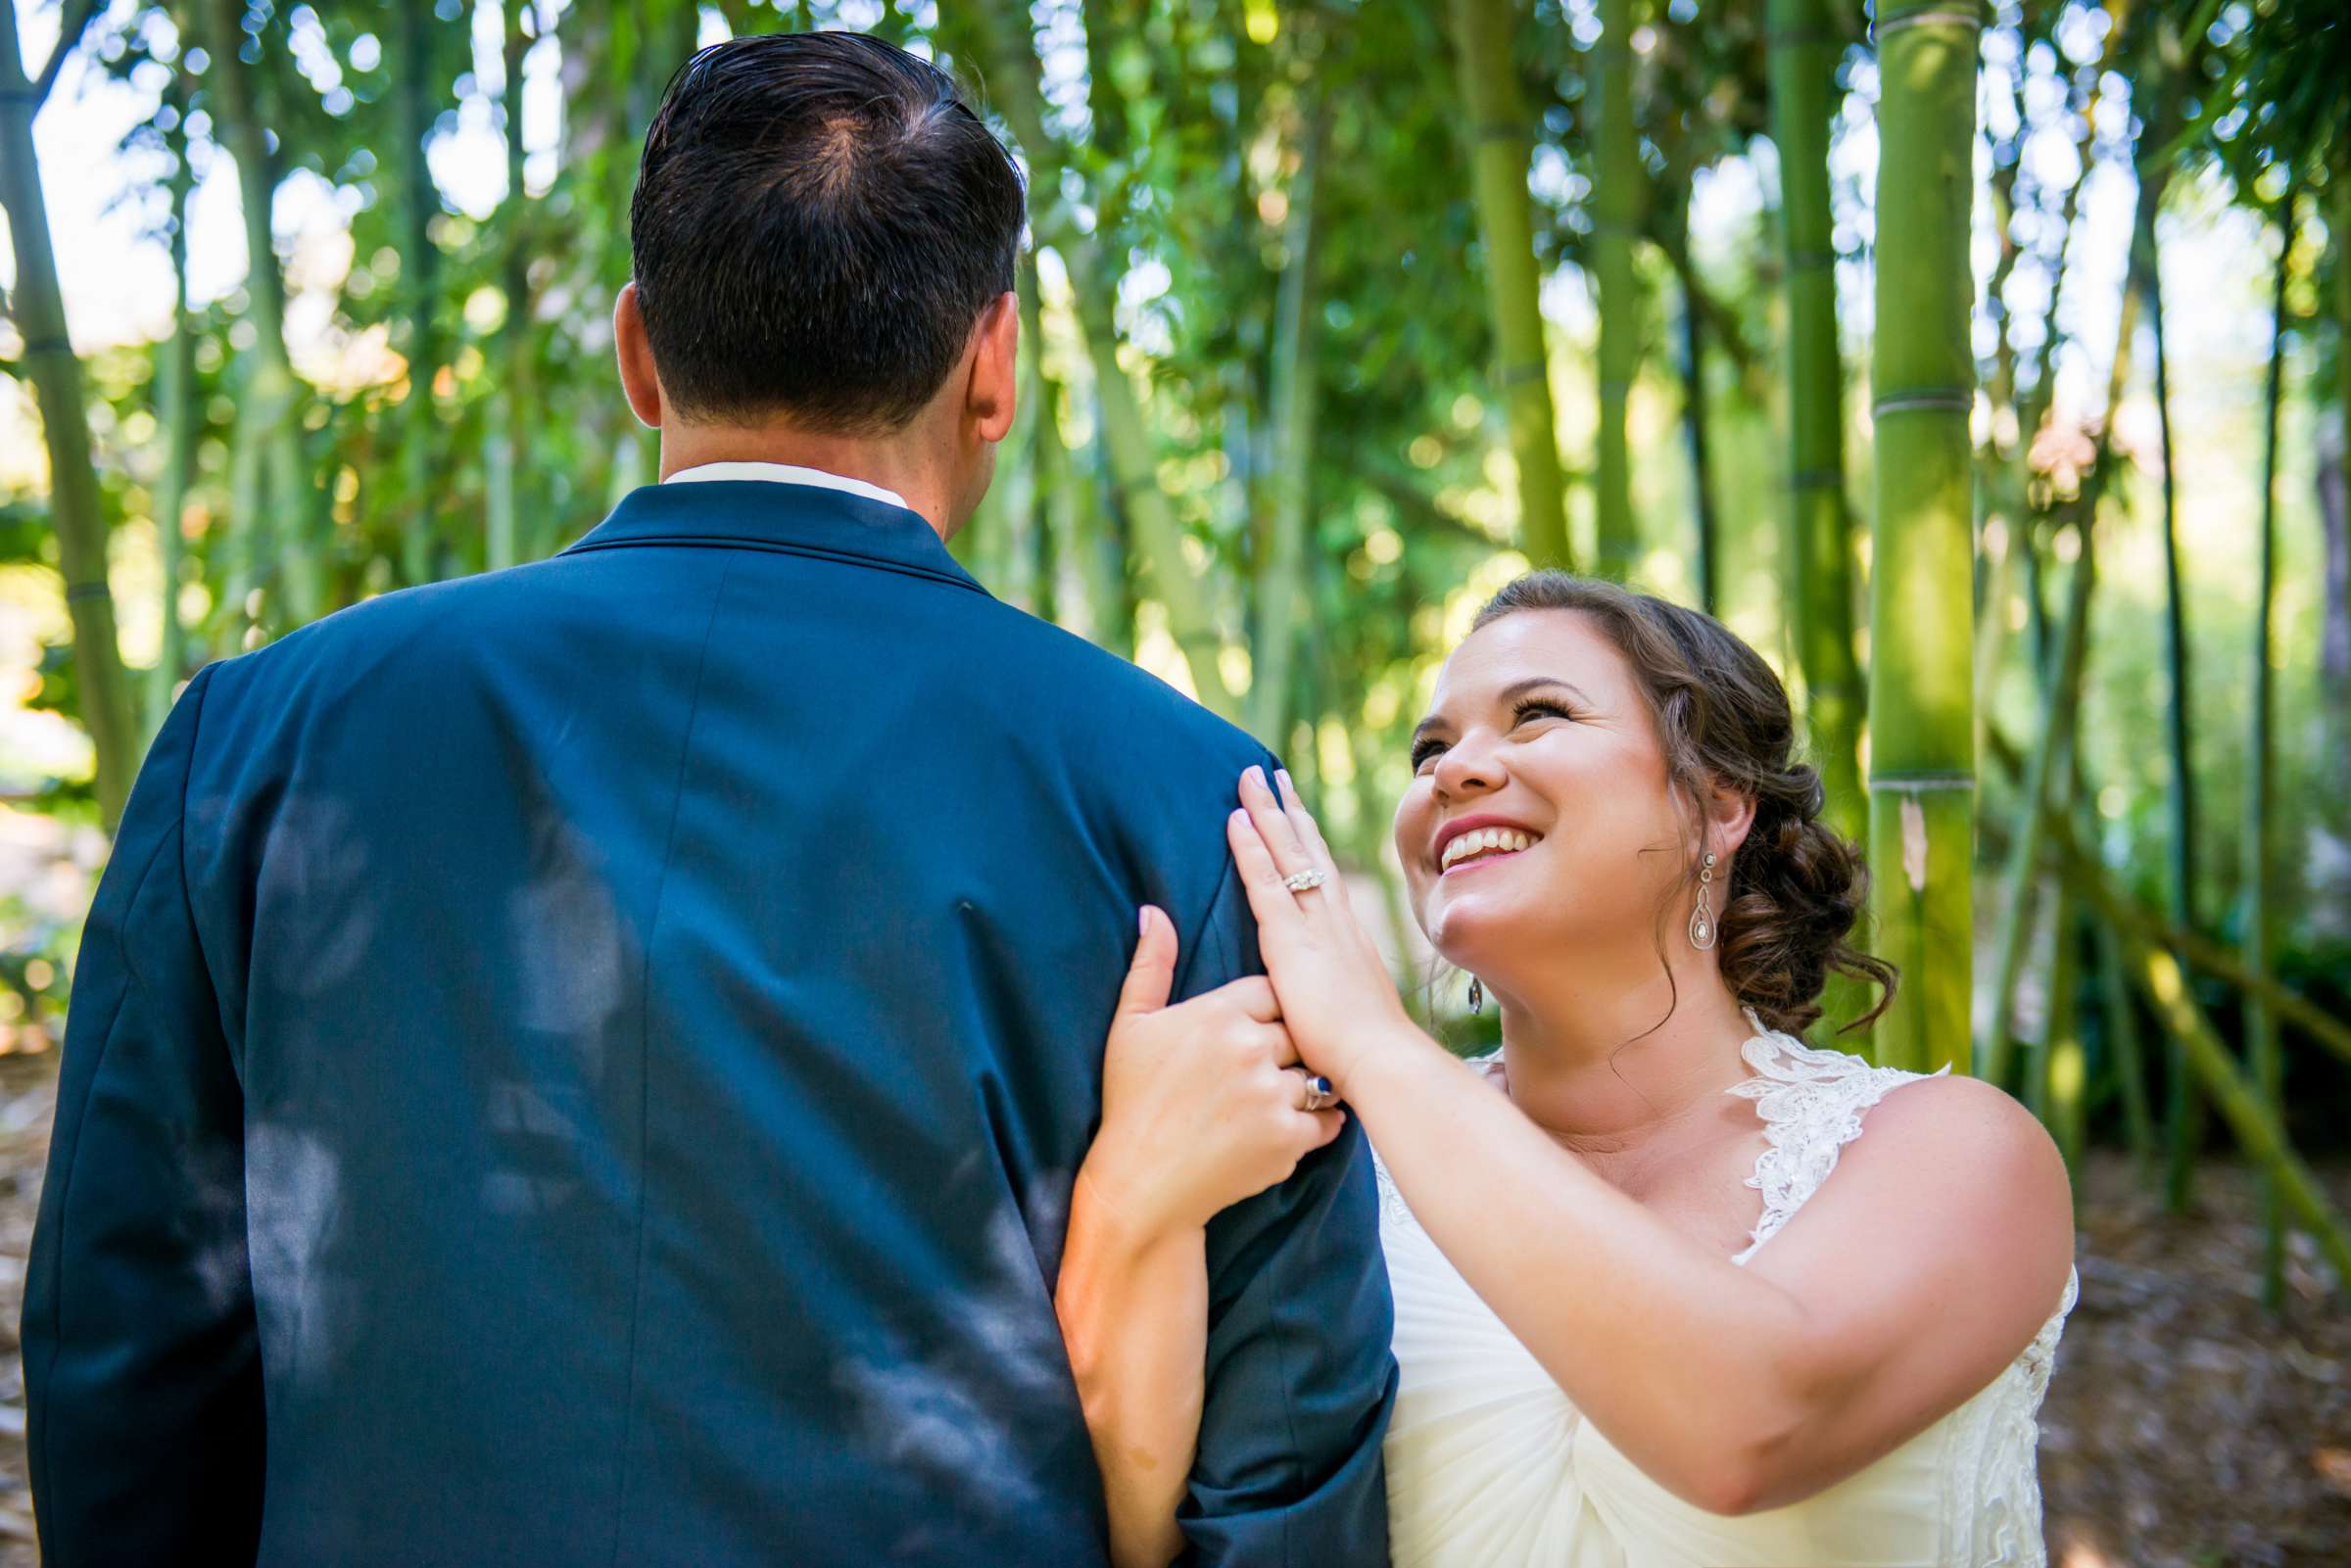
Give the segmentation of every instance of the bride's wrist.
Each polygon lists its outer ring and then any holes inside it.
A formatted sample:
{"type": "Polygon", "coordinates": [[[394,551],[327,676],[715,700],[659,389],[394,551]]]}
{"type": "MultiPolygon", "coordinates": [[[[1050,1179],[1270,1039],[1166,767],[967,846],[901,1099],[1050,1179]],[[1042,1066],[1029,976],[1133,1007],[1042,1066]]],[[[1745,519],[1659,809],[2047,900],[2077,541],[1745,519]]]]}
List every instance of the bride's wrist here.
{"type": "Polygon", "coordinates": [[[1334,1074],[1334,1087],[1340,1099],[1360,1108],[1368,1101],[1374,1105],[1411,1080],[1433,1061],[1450,1061],[1450,1053],[1407,1019],[1400,1019],[1359,1042],[1342,1074],[1334,1074]]]}
{"type": "Polygon", "coordinates": [[[1085,1242],[1107,1260],[1124,1265],[1137,1260],[1168,1240],[1200,1227],[1173,1212],[1151,1190],[1148,1181],[1134,1179],[1115,1164],[1089,1155],[1081,1164],[1074,1184],[1070,1231],[1083,1232],[1085,1242]]]}

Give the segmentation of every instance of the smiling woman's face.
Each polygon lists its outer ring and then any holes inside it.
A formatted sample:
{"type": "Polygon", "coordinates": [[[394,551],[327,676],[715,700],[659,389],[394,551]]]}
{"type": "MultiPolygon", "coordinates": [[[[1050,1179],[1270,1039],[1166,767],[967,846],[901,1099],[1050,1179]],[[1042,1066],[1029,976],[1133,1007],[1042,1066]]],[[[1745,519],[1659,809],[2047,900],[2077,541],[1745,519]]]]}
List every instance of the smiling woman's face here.
{"type": "Polygon", "coordinates": [[[1577,611],[1545,609],[1509,613],[1474,633],[1448,659],[1414,745],[1415,779],[1396,812],[1395,837],[1417,918],[1438,952],[1507,995],[1532,969],[1573,952],[1588,960],[1615,950],[1652,964],[1660,904],[1685,874],[1689,820],[1676,806],[1654,718],[1626,659],[1589,617],[1577,611]]]}

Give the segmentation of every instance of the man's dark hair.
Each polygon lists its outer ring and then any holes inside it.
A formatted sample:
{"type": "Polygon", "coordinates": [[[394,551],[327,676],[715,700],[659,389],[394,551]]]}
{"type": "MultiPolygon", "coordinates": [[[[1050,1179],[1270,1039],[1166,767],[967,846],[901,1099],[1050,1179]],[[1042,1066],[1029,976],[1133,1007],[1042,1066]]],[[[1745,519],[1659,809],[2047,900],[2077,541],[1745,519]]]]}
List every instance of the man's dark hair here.
{"type": "Polygon", "coordinates": [[[824,32],[742,37],[697,51],[675,75],[648,133],[630,221],[638,302],[667,402],[690,420],[784,415],[829,433],[875,435],[903,426],[939,391],[988,303],[1011,288],[1026,208],[1021,178],[1007,151],[961,100],[948,74],[896,47],[855,32],[824,32]]]}

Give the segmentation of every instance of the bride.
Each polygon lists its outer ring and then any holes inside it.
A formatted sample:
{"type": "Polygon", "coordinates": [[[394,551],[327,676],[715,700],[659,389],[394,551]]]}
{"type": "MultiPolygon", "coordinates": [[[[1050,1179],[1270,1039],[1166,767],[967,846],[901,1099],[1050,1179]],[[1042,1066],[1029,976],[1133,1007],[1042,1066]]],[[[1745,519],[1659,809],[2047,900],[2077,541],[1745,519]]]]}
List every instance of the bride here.
{"type": "Polygon", "coordinates": [[[1846,945],[1865,885],[1855,851],[1822,825],[1817,776],[1791,758],[1792,721],[1782,686],[1755,653],[1708,617],[1607,585],[1545,571],[1505,588],[1445,665],[1413,744],[1414,781],[1395,817],[1396,847],[1428,940],[1500,1007],[1502,1051],[1464,1066],[1411,1023],[1289,780],[1245,776],[1228,833],[1271,978],[1163,1009],[1176,939],[1165,915],[1146,909],[1137,961],[1108,1045],[1103,1124],[1078,1178],[1057,1304],[1106,1489],[1117,1562],[1165,1565],[1182,1548],[1178,1515],[1199,1422],[1207,1307],[1201,1227],[1216,1210],[1272,1183],[1337,1131],[1342,1098],[1375,1147],[1400,1386],[1385,1449],[1393,1561],[1413,1565],[2040,1564],[2036,1418],[2073,1285],[2071,1199],[2061,1160],[2037,1122],[1999,1090],[1966,1077],[1922,1077],[1802,1043],[1830,970],[1892,984],[1892,971],[1846,945]]]}

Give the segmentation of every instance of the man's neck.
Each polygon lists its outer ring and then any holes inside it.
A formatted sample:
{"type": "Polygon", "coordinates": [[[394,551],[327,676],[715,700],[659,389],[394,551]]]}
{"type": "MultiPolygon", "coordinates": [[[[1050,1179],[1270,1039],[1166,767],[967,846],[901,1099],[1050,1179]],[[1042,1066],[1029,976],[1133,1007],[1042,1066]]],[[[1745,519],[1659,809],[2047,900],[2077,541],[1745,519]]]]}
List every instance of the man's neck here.
{"type": "Polygon", "coordinates": [[[949,531],[948,488],[935,464],[908,451],[904,443],[821,435],[797,430],[763,430],[708,427],[683,428],[673,425],[662,430],[659,478],[664,481],[685,470],[716,462],[755,462],[802,467],[859,481],[895,493],[944,540],[949,531]]]}

